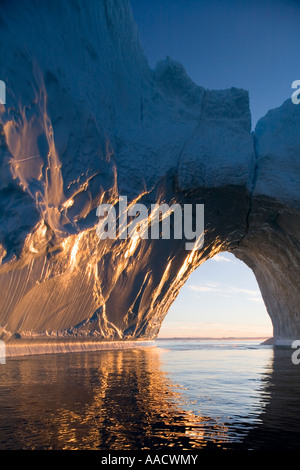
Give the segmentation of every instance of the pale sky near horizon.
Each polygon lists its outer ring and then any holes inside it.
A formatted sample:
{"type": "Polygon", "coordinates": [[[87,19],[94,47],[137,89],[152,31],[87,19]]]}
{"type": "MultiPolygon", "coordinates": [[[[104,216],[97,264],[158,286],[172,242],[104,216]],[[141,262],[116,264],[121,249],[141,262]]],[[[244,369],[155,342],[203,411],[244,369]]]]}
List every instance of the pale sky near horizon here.
{"type": "MultiPolygon", "coordinates": [[[[232,86],[249,90],[249,95],[253,130],[258,119],[264,116],[268,110],[279,106],[292,95],[291,85],[293,81],[300,79],[299,55],[300,33],[300,0],[151,0],[131,0],[134,16],[138,26],[141,42],[151,67],[155,68],[156,62],[169,56],[183,65],[191,78],[199,85],[209,89],[224,89],[232,86]]],[[[272,336],[272,326],[253,273],[248,267],[229,253],[222,253],[198,268],[191,276],[179,294],[162,325],[159,337],[187,336],[216,337],[272,336]]]]}
{"type": "Polygon", "coordinates": [[[272,324],[263,301],[254,275],[250,269],[242,262],[229,253],[220,253],[202,265],[191,274],[187,282],[182,288],[177,298],[171,307],[163,323],[159,334],[160,338],[175,337],[212,337],[216,338],[225,337],[271,337],[273,333],[272,324]]]}

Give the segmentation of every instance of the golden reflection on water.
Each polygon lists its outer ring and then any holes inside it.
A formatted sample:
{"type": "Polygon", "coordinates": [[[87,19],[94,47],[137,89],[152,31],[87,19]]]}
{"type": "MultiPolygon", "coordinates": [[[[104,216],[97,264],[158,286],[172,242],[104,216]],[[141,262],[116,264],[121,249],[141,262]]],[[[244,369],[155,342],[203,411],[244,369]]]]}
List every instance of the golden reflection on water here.
{"type": "MultiPolygon", "coordinates": [[[[219,445],[227,441],[227,428],[223,423],[205,416],[199,416],[184,410],[184,401],[179,387],[175,386],[162,371],[160,365],[160,350],[155,348],[100,351],[96,353],[64,354],[10,360],[5,370],[7,389],[5,417],[9,420],[8,433],[13,427],[14,437],[14,447],[20,448],[51,449],[156,449],[167,446],[185,449],[200,448],[210,445],[219,445]]],[[[0,436],[1,446],[5,449],[5,442],[11,442],[11,436],[0,436]]],[[[0,399],[2,407],[5,390],[2,386],[0,399]]]]}
{"type": "Polygon", "coordinates": [[[292,363],[290,350],[282,349],[274,350],[249,344],[237,344],[174,341],[162,343],[158,347],[45,355],[8,359],[6,365],[0,366],[0,449],[54,449],[153,450],[174,448],[178,451],[186,449],[283,449],[299,450],[300,434],[300,401],[299,397],[300,381],[299,367],[292,363]]]}

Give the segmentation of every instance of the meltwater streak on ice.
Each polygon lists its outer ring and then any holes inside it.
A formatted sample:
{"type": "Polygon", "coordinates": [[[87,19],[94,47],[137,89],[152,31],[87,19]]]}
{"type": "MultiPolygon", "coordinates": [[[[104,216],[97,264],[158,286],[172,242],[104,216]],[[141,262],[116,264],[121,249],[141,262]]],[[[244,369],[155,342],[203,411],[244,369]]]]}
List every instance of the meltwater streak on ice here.
{"type": "Polygon", "coordinates": [[[298,449],[300,437],[300,401],[299,396],[300,378],[299,369],[291,363],[290,350],[274,350],[269,346],[260,346],[258,341],[181,341],[157,340],[157,348],[103,351],[75,354],[56,354],[49,359],[48,355],[23,358],[11,358],[0,369],[0,449],[154,449],[212,449],[216,448],[237,449],[262,449],[266,448],[287,449],[298,449]]]}

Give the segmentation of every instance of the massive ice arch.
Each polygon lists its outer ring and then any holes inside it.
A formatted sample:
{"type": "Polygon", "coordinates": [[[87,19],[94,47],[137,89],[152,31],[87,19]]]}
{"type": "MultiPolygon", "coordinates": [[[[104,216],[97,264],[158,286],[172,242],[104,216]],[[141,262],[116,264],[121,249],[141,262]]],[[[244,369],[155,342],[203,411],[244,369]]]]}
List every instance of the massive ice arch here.
{"type": "Polygon", "coordinates": [[[254,271],[274,327],[274,337],[278,340],[290,340],[300,336],[299,305],[299,238],[300,108],[289,100],[262,118],[252,134],[247,92],[235,88],[219,91],[203,89],[192,82],[181,65],[169,59],[161,61],[154,70],[150,69],[139,42],[129,3],[125,0],[82,0],[20,2],[2,2],[0,6],[0,39],[2,47],[0,77],[6,84],[6,106],[0,105],[1,128],[0,141],[1,174],[0,178],[1,228],[0,232],[1,292],[0,325],[3,339],[31,338],[54,340],[72,338],[105,340],[154,338],[171,304],[191,272],[207,259],[222,251],[229,251],[242,260],[254,271]],[[126,195],[129,201],[137,200],[147,205],[157,201],[205,204],[205,242],[202,250],[186,251],[185,240],[99,240],[95,233],[97,205],[105,201],[116,202],[118,195],[126,195]]]}

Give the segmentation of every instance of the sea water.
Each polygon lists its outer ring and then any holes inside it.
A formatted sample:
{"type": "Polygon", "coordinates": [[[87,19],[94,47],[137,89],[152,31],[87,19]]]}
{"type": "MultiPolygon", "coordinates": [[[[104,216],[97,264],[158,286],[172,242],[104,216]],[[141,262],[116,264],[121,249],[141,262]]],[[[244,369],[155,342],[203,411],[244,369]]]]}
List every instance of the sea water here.
{"type": "Polygon", "coordinates": [[[125,450],[256,449],[300,449],[300,365],[293,364],[291,357],[293,351],[289,349],[275,349],[271,346],[261,345],[259,340],[156,340],[153,347],[128,349],[41,355],[7,358],[6,364],[0,364],[0,449],[71,449],[125,450]]]}

